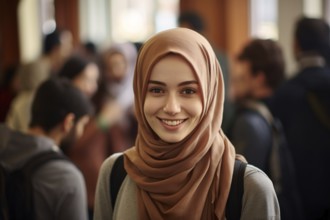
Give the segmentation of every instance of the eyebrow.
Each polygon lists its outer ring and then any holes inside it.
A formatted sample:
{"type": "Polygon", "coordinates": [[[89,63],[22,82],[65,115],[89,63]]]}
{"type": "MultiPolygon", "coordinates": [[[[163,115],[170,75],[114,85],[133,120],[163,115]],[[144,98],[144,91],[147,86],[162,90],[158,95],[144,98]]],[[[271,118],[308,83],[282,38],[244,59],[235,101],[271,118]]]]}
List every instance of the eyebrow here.
{"type": "MultiPolygon", "coordinates": [[[[198,84],[198,82],[194,80],[190,80],[192,81],[185,81],[180,83],[179,86],[182,86],[192,84],[198,84]]],[[[166,86],[166,84],[162,82],[153,80],[151,80],[150,79],[149,84],[156,84],[164,86],[166,86]]]]}

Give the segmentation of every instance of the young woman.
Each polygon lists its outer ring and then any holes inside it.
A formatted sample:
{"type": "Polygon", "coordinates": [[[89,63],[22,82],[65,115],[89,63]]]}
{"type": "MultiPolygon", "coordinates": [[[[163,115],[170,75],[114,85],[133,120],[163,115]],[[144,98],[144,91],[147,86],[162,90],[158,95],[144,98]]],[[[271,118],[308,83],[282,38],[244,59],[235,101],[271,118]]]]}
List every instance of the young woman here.
{"type": "MultiPolygon", "coordinates": [[[[113,155],[104,162],[99,175],[95,207],[95,219],[196,219],[225,219],[225,210],[232,179],[235,157],[235,149],[221,130],[224,95],[224,85],[220,66],[210,45],[204,37],[191,30],[183,28],[176,28],[159,33],[146,42],[140,51],[137,62],[134,78],[135,109],[139,127],[135,146],[124,152],[124,167],[127,175],[121,185],[115,201],[111,201],[109,177],[114,163],[119,154],[113,155]]],[[[245,172],[244,181],[244,194],[242,201],[241,219],[280,219],[279,207],[272,183],[264,173],[255,167],[248,165],[245,172]]]]}

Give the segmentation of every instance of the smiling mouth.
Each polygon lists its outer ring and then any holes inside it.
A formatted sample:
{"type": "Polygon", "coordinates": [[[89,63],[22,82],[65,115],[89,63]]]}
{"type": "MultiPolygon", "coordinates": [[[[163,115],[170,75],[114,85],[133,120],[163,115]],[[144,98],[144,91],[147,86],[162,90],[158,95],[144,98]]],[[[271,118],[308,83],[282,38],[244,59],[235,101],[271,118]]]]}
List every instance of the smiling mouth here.
{"type": "Polygon", "coordinates": [[[185,120],[182,119],[178,120],[172,120],[164,119],[160,119],[161,121],[162,122],[168,126],[177,126],[183,123],[185,120]]]}

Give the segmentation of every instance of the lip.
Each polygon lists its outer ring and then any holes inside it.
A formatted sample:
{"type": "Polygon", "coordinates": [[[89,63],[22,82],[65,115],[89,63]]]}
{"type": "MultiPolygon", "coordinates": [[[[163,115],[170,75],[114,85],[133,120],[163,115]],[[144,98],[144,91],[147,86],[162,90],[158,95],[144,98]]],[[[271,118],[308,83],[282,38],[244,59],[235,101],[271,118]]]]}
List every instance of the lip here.
{"type": "Polygon", "coordinates": [[[158,118],[158,119],[164,128],[168,130],[173,131],[180,129],[183,126],[184,122],[188,119],[170,119],[158,118]]]}

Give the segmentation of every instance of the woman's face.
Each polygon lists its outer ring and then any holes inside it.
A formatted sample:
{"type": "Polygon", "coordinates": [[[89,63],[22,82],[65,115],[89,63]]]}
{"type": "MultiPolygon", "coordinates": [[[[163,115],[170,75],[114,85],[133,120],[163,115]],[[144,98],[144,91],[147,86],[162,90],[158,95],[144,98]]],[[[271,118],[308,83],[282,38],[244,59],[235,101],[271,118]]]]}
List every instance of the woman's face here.
{"type": "Polygon", "coordinates": [[[155,133],[164,141],[170,143],[175,143],[181,141],[188,135],[189,135],[199,122],[203,108],[201,90],[197,79],[191,67],[186,60],[177,55],[168,55],[157,63],[152,70],[148,85],[146,97],[144,105],[144,113],[148,123],[155,133]]]}
{"type": "Polygon", "coordinates": [[[86,67],[80,75],[73,80],[74,85],[84,93],[88,97],[90,97],[94,95],[98,87],[99,70],[96,64],[92,64],[92,63],[86,66],[86,67]]]}

